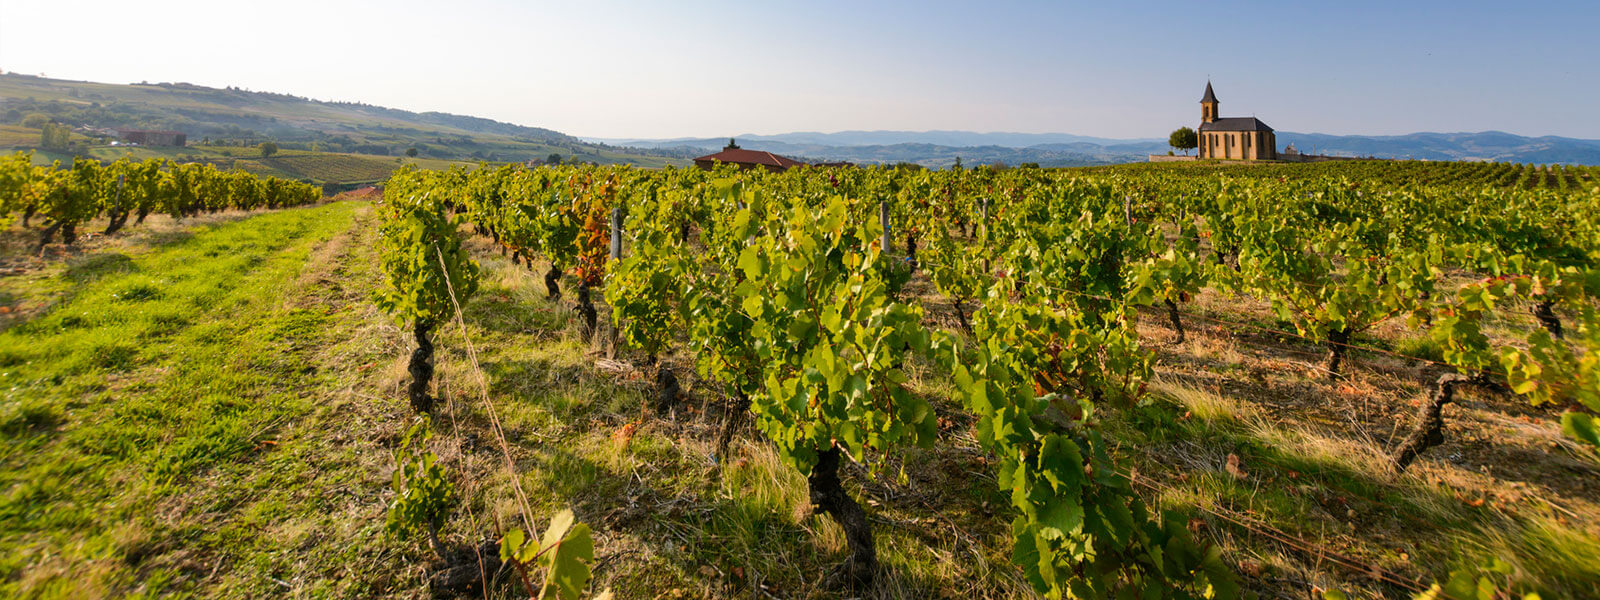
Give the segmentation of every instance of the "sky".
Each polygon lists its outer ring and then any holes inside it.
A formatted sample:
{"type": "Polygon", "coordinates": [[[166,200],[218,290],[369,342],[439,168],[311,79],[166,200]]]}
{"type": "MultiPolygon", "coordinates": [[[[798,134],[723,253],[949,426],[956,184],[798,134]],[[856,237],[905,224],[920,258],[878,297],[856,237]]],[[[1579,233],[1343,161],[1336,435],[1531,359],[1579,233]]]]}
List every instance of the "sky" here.
{"type": "Polygon", "coordinates": [[[1351,1],[1335,2],[1051,2],[1041,1],[895,2],[535,1],[453,0],[449,2],[305,0],[263,2],[80,0],[0,0],[0,70],[60,78],[116,83],[177,81],[483,117],[593,138],[658,138],[853,130],[952,130],[1068,133],[1117,138],[1163,138],[1177,126],[1197,124],[1204,83],[1213,81],[1223,116],[1256,116],[1282,132],[1374,135],[1499,130],[1518,134],[1600,138],[1600,2],[1351,1]]]}

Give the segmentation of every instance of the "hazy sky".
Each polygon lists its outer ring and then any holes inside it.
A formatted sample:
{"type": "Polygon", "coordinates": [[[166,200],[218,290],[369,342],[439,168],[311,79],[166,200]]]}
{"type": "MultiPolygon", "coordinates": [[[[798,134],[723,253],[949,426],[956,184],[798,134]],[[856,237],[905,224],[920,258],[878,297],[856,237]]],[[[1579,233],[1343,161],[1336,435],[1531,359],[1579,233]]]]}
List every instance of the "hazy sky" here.
{"type": "Polygon", "coordinates": [[[1258,116],[1278,130],[1346,134],[1498,130],[1600,139],[1600,2],[1343,1],[1339,2],[808,2],[400,1],[279,0],[268,2],[202,1],[0,0],[0,70],[105,82],[178,81],[465,114],[596,137],[663,137],[873,129],[1063,132],[1110,137],[1157,137],[1198,119],[1198,101],[1208,76],[1214,82],[1224,116],[1258,116]]]}

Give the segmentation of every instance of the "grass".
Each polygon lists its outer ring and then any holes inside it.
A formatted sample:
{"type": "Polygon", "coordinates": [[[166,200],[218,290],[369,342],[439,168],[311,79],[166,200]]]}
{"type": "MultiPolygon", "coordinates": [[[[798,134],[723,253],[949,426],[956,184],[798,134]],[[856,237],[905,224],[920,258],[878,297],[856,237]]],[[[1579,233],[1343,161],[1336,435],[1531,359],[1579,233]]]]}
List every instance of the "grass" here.
{"type": "MultiPolygon", "coordinates": [[[[342,596],[383,594],[396,574],[375,561],[395,550],[379,536],[381,508],[352,499],[382,492],[384,453],[334,441],[370,437],[374,429],[326,428],[381,409],[384,405],[351,410],[350,379],[358,371],[350,361],[374,357],[388,350],[357,334],[376,321],[361,292],[319,281],[361,260],[365,246],[350,239],[368,209],[353,203],[341,203],[204,227],[183,241],[153,249],[77,284],[71,297],[46,314],[0,333],[3,397],[0,403],[0,438],[5,441],[0,476],[0,526],[3,530],[0,595],[49,597],[201,595],[219,597],[256,597],[294,591],[342,596]],[[361,577],[376,568],[389,580],[361,577]]],[[[364,264],[359,272],[344,275],[371,285],[364,264]]]]}
{"type": "MultiPolygon", "coordinates": [[[[1118,438],[1133,445],[1132,464],[1144,477],[1165,483],[1162,498],[1168,505],[1200,510],[1205,514],[1245,515],[1267,526],[1423,583],[1451,568],[1473,568],[1497,557],[1515,566],[1518,584],[1542,590],[1546,597],[1579,597],[1600,578],[1600,540],[1591,521],[1558,518],[1548,497],[1496,497],[1497,483],[1443,465],[1428,464],[1397,474],[1384,453],[1382,441],[1274,417],[1252,402],[1168,378],[1153,384],[1153,403],[1169,405],[1165,426],[1130,419],[1115,428],[1118,438]],[[1236,474],[1225,465],[1234,460],[1242,466],[1236,474]],[[1155,430],[1170,432],[1165,438],[1148,434],[1155,430]]],[[[1221,540],[1254,569],[1282,583],[1297,582],[1305,588],[1341,589],[1366,597],[1388,597],[1396,588],[1377,584],[1364,574],[1312,566],[1303,551],[1213,519],[1221,540]]]]}
{"type": "MultiPolygon", "coordinates": [[[[722,419],[724,399],[714,384],[695,378],[682,357],[667,359],[687,385],[691,399],[669,419],[642,415],[648,383],[637,371],[613,373],[597,369],[594,349],[578,340],[569,305],[544,298],[541,266],[519,267],[492,253],[481,240],[471,242],[484,271],[480,292],[465,308],[466,340],[454,327],[440,336],[440,382],[449,403],[441,422],[458,423],[463,437],[486,430],[488,417],[475,380],[477,367],[487,376],[488,396],[508,433],[519,480],[539,516],[569,507],[597,531],[595,590],[611,587],[619,597],[830,596],[819,576],[844,557],[843,532],[828,518],[810,514],[805,479],[779,459],[773,447],[746,434],[737,437],[727,462],[714,459],[716,430],[722,419]],[[467,338],[476,350],[476,364],[464,352],[467,338]]],[[[1009,564],[1008,521],[996,518],[1003,503],[991,479],[966,477],[969,471],[987,472],[970,439],[952,439],[929,450],[911,450],[898,458],[917,479],[901,483],[889,474],[874,477],[858,469],[847,472],[847,483],[873,514],[881,560],[890,567],[872,594],[877,597],[1015,597],[1032,595],[1009,564]]],[[[477,486],[471,504],[451,534],[471,540],[516,517],[512,477],[486,439],[481,450],[464,454],[453,441],[442,446],[440,457],[477,486]]],[[[404,378],[398,363],[392,366],[397,381],[404,378]]]]}

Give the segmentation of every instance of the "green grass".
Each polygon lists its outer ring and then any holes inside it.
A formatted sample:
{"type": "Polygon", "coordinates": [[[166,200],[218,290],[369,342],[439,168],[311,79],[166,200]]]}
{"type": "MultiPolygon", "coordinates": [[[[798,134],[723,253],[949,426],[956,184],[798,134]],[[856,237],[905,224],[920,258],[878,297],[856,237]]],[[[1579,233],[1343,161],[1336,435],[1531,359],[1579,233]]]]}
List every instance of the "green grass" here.
{"type": "Polygon", "coordinates": [[[1436,362],[1443,362],[1443,346],[1429,335],[1423,334],[1397,339],[1394,345],[1394,352],[1406,356],[1414,357],[1436,362]]]}
{"type": "Polygon", "coordinates": [[[343,566],[369,562],[357,574],[377,568],[374,552],[389,552],[369,505],[363,520],[326,509],[346,502],[336,489],[372,494],[383,488],[381,451],[359,457],[329,440],[335,435],[369,436],[383,429],[344,431],[331,408],[350,401],[339,394],[356,370],[349,360],[375,358],[381,347],[350,348],[352,332],[374,321],[362,292],[350,297],[308,275],[335,272],[363,252],[366,244],[329,242],[352,231],[362,204],[342,203],[309,209],[278,212],[201,229],[185,240],[138,255],[127,262],[60,276],[79,279],[70,297],[51,312],[0,333],[0,440],[5,440],[0,462],[0,556],[0,595],[62,597],[199,593],[207,596],[256,597],[294,590],[365,596],[383,592],[385,584],[345,574],[343,566]],[[366,538],[362,544],[326,544],[315,537],[366,538]],[[332,245],[352,254],[318,253],[332,245]],[[322,420],[311,428],[304,421],[314,414],[322,420]]]}

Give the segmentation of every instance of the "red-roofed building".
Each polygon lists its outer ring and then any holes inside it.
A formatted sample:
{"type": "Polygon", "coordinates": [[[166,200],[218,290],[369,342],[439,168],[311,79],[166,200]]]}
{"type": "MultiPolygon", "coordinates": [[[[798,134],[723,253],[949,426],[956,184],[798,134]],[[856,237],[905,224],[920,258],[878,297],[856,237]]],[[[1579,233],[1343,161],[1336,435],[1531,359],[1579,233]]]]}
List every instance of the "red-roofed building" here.
{"type": "Polygon", "coordinates": [[[804,163],[768,152],[742,149],[731,138],[729,145],[720,152],[694,159],[695,166],[707,170],[713,170],[717,162],[736,165],[743,169],[762,167],[773,172],[781,172],[793,167],[806,165],[804,163]]]}

